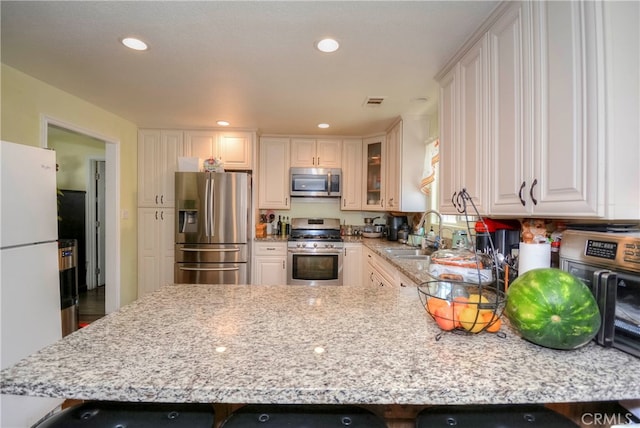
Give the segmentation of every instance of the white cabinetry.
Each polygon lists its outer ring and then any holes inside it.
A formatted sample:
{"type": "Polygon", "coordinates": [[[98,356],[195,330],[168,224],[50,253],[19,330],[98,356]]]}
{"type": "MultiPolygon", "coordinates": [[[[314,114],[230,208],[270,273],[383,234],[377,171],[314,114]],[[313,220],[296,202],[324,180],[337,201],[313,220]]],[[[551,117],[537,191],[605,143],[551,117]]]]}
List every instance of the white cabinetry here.
{"type": "Polygon", "coordinates": [[[290,163],[289,158],[290,151],[289,146],[289,138],[275,137],[262,137],[260,141],[259,158],[258,209],[290,209],[289,184],[289,167],[290,163]]]}
{"type": "Polygon", "coordinates": [[[395,269],[369,248],[365,247],[363,248],[364,268],[364,284],[367,286],[375,286],[373,287],[385,286],[390,287],[395,286],[396,281],[395,278],[395,269]]]}
{"type": "Polygon", "coordinates": [[[160,286],[174,282],[174,275],[175,247],[174,243],[175,219],[174,208],[138,208],[138,298],[158,289],[160,286]]]}
{"type": "Polygon", "coordinates": [[[291,138],[291,167],[304,167],[341,168],[342,164],[341,159],[341,140],[325,139],[295,138],[291,138]]]}
{"type": "Polygon", "coordinates": [[[386,138],[386,169],[384,189],[384,207],[386,211],[422,212],[426,211],[427,201],[426,196],[419,190],[423,171],[428,130],[427,116],[418,116],[404,115],[388,132],[386,138]]]}
{"type": "Polygon", "coordinates": [[[363,195],[362,208],[371,211],[384,211],[384,192],[386,157],[386,137],[383,135],[365,138],[363,141],[363,184],[364,190],[363,195]]]}
{"type": "Polygon", "coordinates": [[[287,283],[286,272],[286,265],[287,251],[286,242],[263,242],[254,242],[253,284],[258,285],[283,285],[287,283]]]}
{"type": "Polygon", "coordinates": [[[344,166],[342,169],[342,184],[341,210],[362,210],[362,192],[363,188],[362,181],[362,139],[345,139],[342,143],[342,161],[344,166]]]}
{"type": "Polygon", "coordinates": [[[483,36],[445,76],[440,79],[440,144],[439,148],[440,158],[440,212],[444,214],[459,214],[455,201],[459,191],[464,187],[470,195],[480,214],[485,214],[488,195],[487,165],[491,164],[488,155],[487,139],[488,85],[487,80],[487,37],[483,36]]]}
{"type": "Polygon", "coordinates": [[[533,2],[510,7],[489,31],[491,63],[493,67],[490,80],[493,156],[495,163],[493,168],[491,212],[495,214],[588,217],[596,215],[598,210],[597,195],[598,148],[597,127],[597,89],[594,83],[596,46],[595,29],[586,25],[584,12],[594,6],[587,3],[575,2],[533,2]],[[526,62],[527,57],[533,59],[532,65],[526,62]]]}
{"type": "Polygon", "coordinates": [[[504,2],[478,32],[477,38],[468,42],[441,73],[441,120],[442,212],[450,212],[452,207],[446,200],[449,194],[465,186],[472,196],[480,195],[481,212],[488,215],[618,219],[637,219],[640,215],[640,199],[635,197],[640,181],[637,119],[640,102],[637,67],[640,54],[638,28],[629,17],[638,15],[638,2],[525,2],[504,2]],[[480,189],[470,190],[474,176],[469,160],[477,157],[475,140],[481,142],[484,137],[487,141],[489,157],[482,161],[484,176],[479,177],[480,189]],[[472,81],[484,55],[485,37],[488,64],[479,70],[488,72],[488,79],[472,81]],[[488,81],[487,104],[475,102],[468,95],[483,93],[482,81],[488,81]],[[461,180],[456,167],[471,174],[471,179],[461,180]],[[465,59],[468,70],[464,78],[465,59]]]}
{"type": "Polygon", "coordinates": [[[225,170],[248,170],[252,169],[252,150],[254,137],[254,133],[249,132],[229,131],[201,130],[185,131],[185,155],[187,156],[205,159],[212,157],[218,158],[222,160],[225,170]]]}
{"type": "Polygon", "coordinates": [[[343,285],[348,286],[362,286],[363,282],[362,281],[363,277],[362,272],[362,244],[358,243],[345,243],[344,246],[343,269],[343,285]]]}
{"type": "Polygon", "coordinates": [[[177,158],[183,155],[183,132],[176,130],[143,130],[138,132],[138,206],[145,207],[173,207],[175,203],[175,172],[177,168],[177,158]]]}

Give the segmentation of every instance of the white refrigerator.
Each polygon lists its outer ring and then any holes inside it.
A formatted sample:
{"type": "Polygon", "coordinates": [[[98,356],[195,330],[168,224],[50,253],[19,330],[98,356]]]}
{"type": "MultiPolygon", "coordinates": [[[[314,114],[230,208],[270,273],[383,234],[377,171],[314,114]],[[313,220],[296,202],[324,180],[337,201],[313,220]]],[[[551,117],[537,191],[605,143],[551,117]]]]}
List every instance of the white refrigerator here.
{"type": "MultiPolygon", "coordinates": [[[[12,365],[21,359],[62,338],[57,238],[56,153],[45,149],[1,141],[0,146],[0,293],[1,315],[1,357],[0,364],[2,369],[12,365]]],[[[30,427],[61,404],[61,399],[0,395],[0,426],[4,428],[30,427]]]]}

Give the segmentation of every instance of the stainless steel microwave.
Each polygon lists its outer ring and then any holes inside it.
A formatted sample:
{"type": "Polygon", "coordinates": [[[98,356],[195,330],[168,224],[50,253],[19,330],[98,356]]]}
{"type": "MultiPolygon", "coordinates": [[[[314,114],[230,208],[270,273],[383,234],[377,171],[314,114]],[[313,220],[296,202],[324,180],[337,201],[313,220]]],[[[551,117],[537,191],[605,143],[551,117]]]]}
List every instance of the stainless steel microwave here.
{"type": "Polygon", "coordinates": [[[290,168],[290,197],[341,197],[341,169],[335,168],[299,168],[290,168]]]}

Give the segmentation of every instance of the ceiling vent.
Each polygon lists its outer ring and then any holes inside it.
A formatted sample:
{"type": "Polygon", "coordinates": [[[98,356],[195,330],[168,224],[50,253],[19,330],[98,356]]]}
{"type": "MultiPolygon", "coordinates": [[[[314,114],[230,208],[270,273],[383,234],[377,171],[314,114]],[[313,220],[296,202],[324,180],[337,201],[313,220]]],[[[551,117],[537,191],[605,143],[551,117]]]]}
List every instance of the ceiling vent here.
{"type": "Polygon", "coordinates": [[[379,107],[383,102],[385,98],[386,97],[382,97],[376,96],[377,97],[370,96],[365,99],[365,101],[363,105],[366,107],[379,107]]]}

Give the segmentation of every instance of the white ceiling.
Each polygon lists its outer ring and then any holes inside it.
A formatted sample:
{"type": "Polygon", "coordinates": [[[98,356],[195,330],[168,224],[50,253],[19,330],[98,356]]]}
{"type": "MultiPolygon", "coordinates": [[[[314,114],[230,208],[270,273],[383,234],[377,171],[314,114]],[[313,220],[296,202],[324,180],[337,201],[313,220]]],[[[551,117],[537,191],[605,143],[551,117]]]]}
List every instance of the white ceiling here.
{"type": "Polygon", "coordinates": [[[3,63],[88,101],[135,123],[140,127],[211,128],[219,118],[230,121],[232,127],[255,129],[263,133],[300,134],[365,135],[385,130],[400,114],[433,114],[437,109],[438,86],[432,78],[497,5],[497,1],[196,1],[7,1],[1,0],[1,58],[3,63]],[[341,50],[332,54],[322,54],[313,48],[314,41],[331,35],[341,41],[341,50]],[[128,51],[118,40],[129,35],[139,36],[149,44],[150,50],[143,52],[128,51]],[[363,105],[368,96],[385,97],[383,104],[374,108],[363,105]],[[321,122],[331,123],[329,130],[320,130],[315,126],[321,122]]]}

